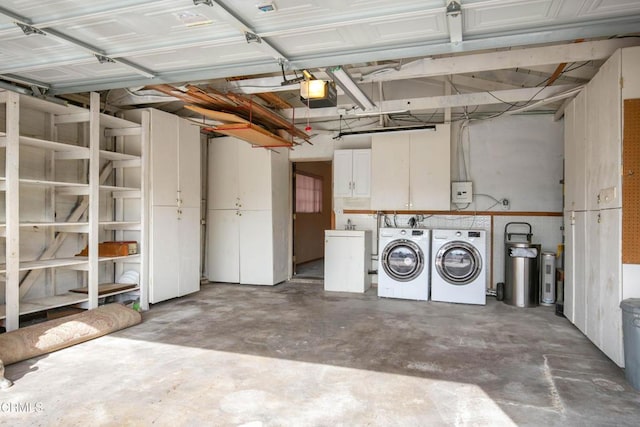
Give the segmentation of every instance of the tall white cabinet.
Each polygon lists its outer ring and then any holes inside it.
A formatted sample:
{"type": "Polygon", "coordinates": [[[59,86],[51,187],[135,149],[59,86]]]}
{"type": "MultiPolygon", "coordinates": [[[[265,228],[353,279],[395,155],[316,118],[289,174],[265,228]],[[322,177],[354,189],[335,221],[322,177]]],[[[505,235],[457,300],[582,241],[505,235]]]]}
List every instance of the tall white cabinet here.
{"type": "Polygon", "coordinates": [[[569,105],[565,111],[565,273],[565,316],[571,321],[608,356],[620,366],[624,366],[620,303],[623,298],[640,297],[640,269],[622,265],[622,217],[623,213],[622,194],[625,190],[621,184],[624,160],[622,155],[623,103],[625,99],[640,98],[640,77],[637,72],[640,67],[640,47],[621,49],[612,55],[585,88],[569,105]]]}
{"type": "Polygon", "coordinates": [[[371,210],[449,210],[450,206],[450,124],[437,125],[435,130],[410,131],[380,134],[375,134],[372,139],[372,155],[371,210]]]}
{"type": "MultiPolygon", "coordinates": [[[[149,293],[150,302],[154,303],[196,292],[200,289],[201,269],[200,248],[201,196],[201,181],[200,158],[201,148],[199,127],[177,116],[156,109],[148,109],[150,116],[149,130],[151,145],[149,156],[150,171],[149,200],[150,212],[149,293]]],[[[143,112],[135,109],[127,114],[132,117],[138,118],[143,112]]]]}
{"type": "Polygon", "coordinates": [[[288,279],[288,243],[287,236],[289,213],[289,172],[288,149],[272,150],[256,148],[245,142],[231,137],[213,138],[209,141],[208,183],[208,201],[207,276],[210,281],[259,285],[273,285],[288,279]]]}

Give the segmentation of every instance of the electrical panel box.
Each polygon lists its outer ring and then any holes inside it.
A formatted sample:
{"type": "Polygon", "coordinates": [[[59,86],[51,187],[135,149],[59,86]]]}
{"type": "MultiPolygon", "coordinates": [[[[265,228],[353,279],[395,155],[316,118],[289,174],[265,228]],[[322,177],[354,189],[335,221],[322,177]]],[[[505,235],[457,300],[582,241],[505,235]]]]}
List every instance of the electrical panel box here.
{"type": "Polygon", "coordinates": [[[452,196],[452,204],[467,204],[472,203],[473,194],[472,191],[472,181],[467,181],[463,182],[451,182],[452,188],[451,194],[452,196]]]}

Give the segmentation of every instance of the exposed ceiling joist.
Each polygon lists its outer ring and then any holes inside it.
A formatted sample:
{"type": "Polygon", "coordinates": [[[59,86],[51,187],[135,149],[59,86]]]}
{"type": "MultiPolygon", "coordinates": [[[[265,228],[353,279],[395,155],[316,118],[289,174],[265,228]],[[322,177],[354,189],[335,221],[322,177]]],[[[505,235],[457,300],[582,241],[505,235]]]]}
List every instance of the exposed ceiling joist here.
{"type": "MultiPolygon", "coordinates": [[[[429,110],[481,105],[507,104],[521,102],[529,102],[541,100],[567,92],[576,88],[576,85],[560,85],[556,86],[527,88],[496,91],[418,98],[399,100],[387,100],[377,104],[383,115],[387,112],[429,110]]],[[[307,111],[304,108],[304,114],[308,114],[309,118],[326,118],[339,116],[336,108],[320,108],[307,111]]],[[[305,117],[302,112],[303,108],[299,108],[297,112],[292,109],[281,111],[284,115],[290,118],[294,117],[305,117]]]]}
{"type": "Polygon", "coordinates": [[[640,40],[632,38],[623,38],[607,40],[586,42],[578,44],[573,43],[561,45],[527,48],[476,54],[462,55],[440,58],[427,58],[418,60],[405,65],[398,71],[377,74],[372,73],[362,79],[366,81],[386,81],[435,76],[476,72],[563,63],[564,62],[576,62],[605,59],[619,48],[640,45],[640,40]]]}
{"type": "MultiPolygon", "coordinates": [[[[476,77],[461,75],[450,76],[451,81],[456,88],[464,87],[467,88],[472,88],[476,90],[489,91],[494,91],[514,89],[520,88],[518,86],[484,79],[476,77]]],[[[437,77],[438,79],[447,81],[449,77],[437,77]]]]}

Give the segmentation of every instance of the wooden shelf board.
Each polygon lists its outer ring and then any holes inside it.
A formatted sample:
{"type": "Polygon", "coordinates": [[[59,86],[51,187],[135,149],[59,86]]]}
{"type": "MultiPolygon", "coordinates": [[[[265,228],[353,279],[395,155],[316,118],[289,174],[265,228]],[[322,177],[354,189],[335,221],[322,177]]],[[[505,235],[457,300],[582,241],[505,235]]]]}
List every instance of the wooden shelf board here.
{"type": "Polygon", "coordinates": [[[141,230],[141,221],[101,221],[99,226],[103,226],[106,230],[125,230],[136,231],[141,230]]]}
{"type": "Polygon", "coordinates": [[[249,123],[249,121],[232,113],[228,113],[209,109],[191,105],[185,105],[184,107],[189,110],[193,111],[202,115],[206,117],[220,122],[233,123],[249,123]]]}
{"type": "Polygon", "coordinates": [[[215,132],[230,136],[232,136],[258,146],[265,147],[291,147],[293,143],[258,126],[251,123],[236,123],[222,125],[210,128],[215,132]]]}
{"type": "MultiPolygon", "coordinates": [[[[140,260],[140,254],[136,254],[132,255],[123,256],[103,257],[99,257],[98,260],[100,262],[125,262],[138,263],[140,260]]],[[[88,256],[76,256],[75,258],[83,261],[88,263],[88,256]]]]}
{"type": "MultiPolygon", "coordinates": [[[[35,313],[52,309],[85,302],[89,299],[86,294],[68,293],[55,296],[21,301],[19,304],[19,311],[20,315],[35,313]]],[[[6,318],[6,314],[5,305],[0,305],[0,319],[6,318]]]]}
{"type": "Polygon", "coordinates": [[[20,136],[20,143],[24,145],[53,151],[66,152],[72,152],[83,153],[86,157],[84,158],[89,158],[89,148],[60,142],[56,142],[37,138],[34,137],[20,136]]]}
{"type": "Polygon", "coordinates": [[[136,123],[120,118],[101,113],[100,116],[100,125],[109,128],[116,129],[133,128],[140,127],[140,125],[136,123]]]}
{"type": "Polygon", "coordinates": [[[47,113],[58,115],[76,114],[86,112],[83,108],[71,105],[64,105],[29,96],[20,96],[20,106],[31,110],[35,110],[47,113]]]}
{"type": "MultiPolygon", "coordinates": [[[[104,297],[109,295],[113,295],[125,292],[129,292],[140,288],[135,284],[107,283],[104,284],[99,284],[98,289],[98,297],[104,297]]],[[[83,287],[81,288],[71,289],[70,292],[75,293],[84,294],[88,294],[88,287],[83,287]]]]}
{"type": "Polygon", "coordinates": [[[108,262],[112,261],[117,262],[130,262],[135,263],[140,262],[140,254],[136,254],[132,255],[125,256],[109,257],[99,257],[99,262],[108,262]]]}
{"type": "Polygon", "coordinates": [[[101,185],[100,187],[100,191],[123,191],[140,192],[140,188],[127,187],[123,187],[106,185],[101,185]]]}
{"type": "MultiPolygon", "coordinates": [[[[20,144],[22,145],[54,151],[65,152],[76,152],[85,154],[87,159],[89,156],[89,148],[85,147],[61,142],[57,142],[34,137],[20,135],[19,140],[20,144]]],[[[0,132],[0,146],[6,146],[6,132],[0,132]]]]}
{"type": "MultiPolygon", "coordinates": [[[[67,232],[76,233],[88,233],[88,223],[84,222],[66,222],[62,223],[42,222],[23,222],[19,224],[19,227],[23,229],[36,228],[52,228],[60,230],[67,232]]],[[[2,223],[0,226],[0,236],[6,236],[6,224],[2,223]]]]}
{"type": "MultiPolygon", "coordinates": [[[[19,270],[24,271],[41,269],[63,267],[80,266],[87,263],[87,259],[79,259],[77,256],[72,258],[59,258],[43,260],[25,261],[21,262],[19,270]]],[[[6,264],[0,264],[0,273],[6,273],[6,264]]]]}
{"type": "Polygon", "coordinates": [[[75,183],[55,181],[49,181],[45,180],[33,179],[22,178],[19,180],[21,184],[30,185],[37,185],[48,186],[61,187],[88,188],[88,184],[79,183],[75,183]]]}

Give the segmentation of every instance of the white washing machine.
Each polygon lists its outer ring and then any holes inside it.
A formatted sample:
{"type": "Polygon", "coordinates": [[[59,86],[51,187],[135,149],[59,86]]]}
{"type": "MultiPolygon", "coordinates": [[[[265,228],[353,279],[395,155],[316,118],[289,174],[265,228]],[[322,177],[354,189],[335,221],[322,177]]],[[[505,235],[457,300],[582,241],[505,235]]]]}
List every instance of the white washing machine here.
{"type": "Polygon", "coordinates": [[[486,305],[486,275],[485,271],[486,265],[486,230],[432,230],[431,295],[431,300],[436,301],[486,305]]]}
{"type": "Polygon", "coordinates": [[[381,228],[379,237],[378,268],[378,297],[418,300],[429,300],[429,288],[430,230],[421,229],[387,228],[381,228]]]}

